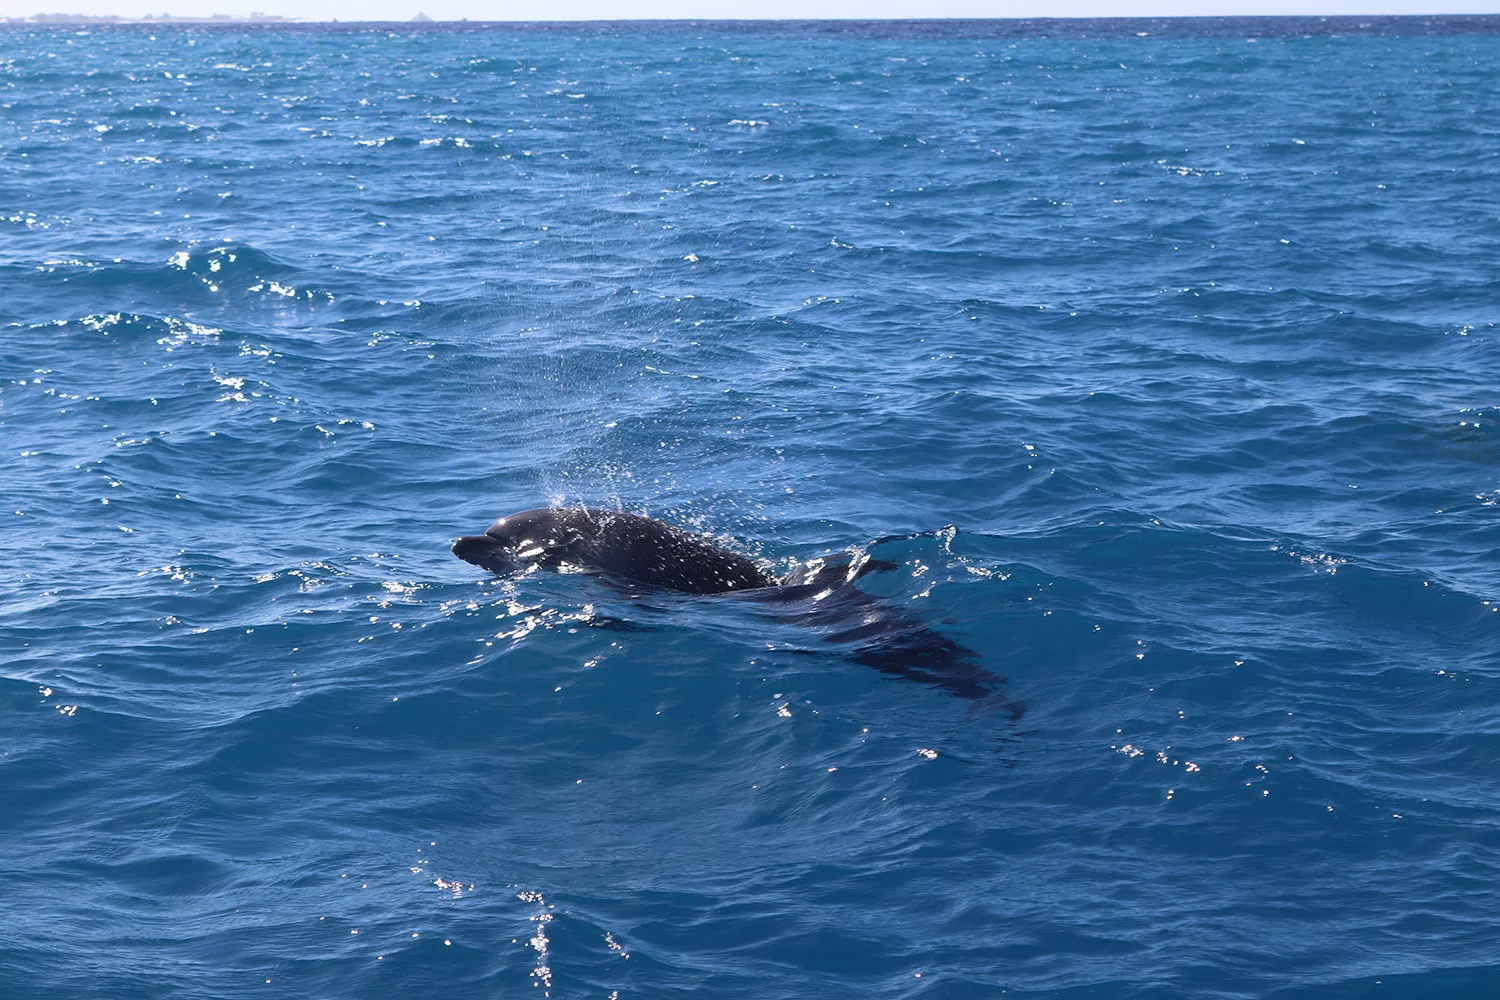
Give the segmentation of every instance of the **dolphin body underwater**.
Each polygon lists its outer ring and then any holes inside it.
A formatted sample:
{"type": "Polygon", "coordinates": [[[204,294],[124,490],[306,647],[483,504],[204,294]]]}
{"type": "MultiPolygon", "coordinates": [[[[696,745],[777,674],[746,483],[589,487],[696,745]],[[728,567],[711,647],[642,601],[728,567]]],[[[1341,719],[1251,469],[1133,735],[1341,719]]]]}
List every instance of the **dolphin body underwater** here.
{"type": "Polygon", "coordinates": [[[828,641],[849,646],[852,660],[892,675],[928,684],[971,702],[994,704],[1018,719],[1022,708],[997,694],[1006,679],[979,666],[979,654],[930,630],[919,620],[861,591],[852,584],[867,573],[897,569],[894,564],[847,553],[811,560],[783,577],[774,576],[760,565],[701,536],[648,517],[622,511],[591,508],[539,508],[502,517],[481,535],[461,536],[451,547],[455,557],[499,575],[537,567],[555,570],[565,568],[598,572],[609,578],[654,589],[697,595],[732,595],[781,608],[774,616],[814,628],[828,641]]]}

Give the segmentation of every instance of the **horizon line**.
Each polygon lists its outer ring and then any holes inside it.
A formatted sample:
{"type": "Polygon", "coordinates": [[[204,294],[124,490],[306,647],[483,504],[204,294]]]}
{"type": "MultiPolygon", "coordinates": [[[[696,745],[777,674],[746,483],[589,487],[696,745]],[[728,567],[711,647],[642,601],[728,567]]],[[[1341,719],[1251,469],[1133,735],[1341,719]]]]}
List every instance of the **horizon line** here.
{"type": "Polygon", "coordinates": [[[105,25],[208,26],[356,24],[404,25],[416,27],[441,24],[609,24],[656,23],[706,24],[721,23],[873,23],[1130,21],[1145,22],[1208,20],[1300,20],[1377,21],[1456,18],[1475,19],[1500,17],[1500,10],[1489,12],[1360,13],[1315,14],[1185,14],[1085,16],[1075,15],[1031,16],[1019,15],[899,17],[828,16],[805,18],[767,17],[718,17],[692,18],[672,17],[471,19],[430,17],[421,12],[408,19],[306,18],[254,12],[249,15],[175,15],[168,13],[136,17],[45,12],[20,16],[0,17],[0,25],[95,24],[105,25]]]}

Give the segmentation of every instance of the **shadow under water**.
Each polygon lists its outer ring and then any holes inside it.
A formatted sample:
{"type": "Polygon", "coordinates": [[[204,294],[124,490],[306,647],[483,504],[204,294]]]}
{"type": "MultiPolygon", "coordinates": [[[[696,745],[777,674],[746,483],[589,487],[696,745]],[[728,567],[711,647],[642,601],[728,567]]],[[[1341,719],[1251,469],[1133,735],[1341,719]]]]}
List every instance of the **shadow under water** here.
{"type": "Polygon", "coordinates": [[[1003,712],[1018,721],[1025,708],[1001,693],[1007,678],[982,667],[980,654],[934,630],[926,621],[860,589],[855,582],[870,573],[895,571],[898,565],[858,553],[817,559],[787,576],[778,586],[735,592],[724,596],[771,607],[772,618],[811,630],[829,643],[843,648],[846,659],[896,677],[930,686],[973,703],[973,712],[1003,712]]]}

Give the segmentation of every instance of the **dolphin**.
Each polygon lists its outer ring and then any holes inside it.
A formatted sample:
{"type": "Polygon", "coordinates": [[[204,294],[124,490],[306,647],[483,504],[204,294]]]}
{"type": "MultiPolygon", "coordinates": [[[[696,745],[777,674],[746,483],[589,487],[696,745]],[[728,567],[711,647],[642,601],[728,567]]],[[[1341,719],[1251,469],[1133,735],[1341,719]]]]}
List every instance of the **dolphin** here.
{"type": "MultiPolygon", "coordinates": [[[[998,699],[997,689],[1006,679],[983,668],[975,652],[932,631],[919,620],[868,595],[852,583],[870,572],[896,570],[895,564],[848,552],[814,559],[781,576],[708,538],[651,518],[623,511],[592,508],[536,508],[501,517],[482,534],[459,537],[451,547],[455,557],[499,575],[534,568],[593,571],[614,579],[656,589],[699,595],[734,595],[775,607],[774,617],[810,626],[829,641],[853,648],[850,659],[889,674],[925,683],[976,703],[998,699]]],[[[1018,719],[1020,706],[1000,700],[1002,706],[1018,719]]]]}

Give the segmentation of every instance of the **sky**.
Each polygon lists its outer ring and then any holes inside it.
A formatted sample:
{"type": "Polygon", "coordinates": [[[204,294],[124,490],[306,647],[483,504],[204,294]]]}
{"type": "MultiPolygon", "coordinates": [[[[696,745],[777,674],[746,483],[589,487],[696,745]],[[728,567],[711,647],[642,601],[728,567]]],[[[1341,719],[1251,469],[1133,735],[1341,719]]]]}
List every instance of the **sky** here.
{"type": "Polygon", "coordinates": [[[691,18],[1074,17],[1263,14],[1355,14],[1500,13],[1500,0],[0,0],[0,17],[23,17],[43,11],[133,17],[167,12],[177,16],[205,16],[216,13],[240,16],[256,11],[308,20],[409,20],[420,11],[437,20],[610,20],[648,18],[691,18]]]}

